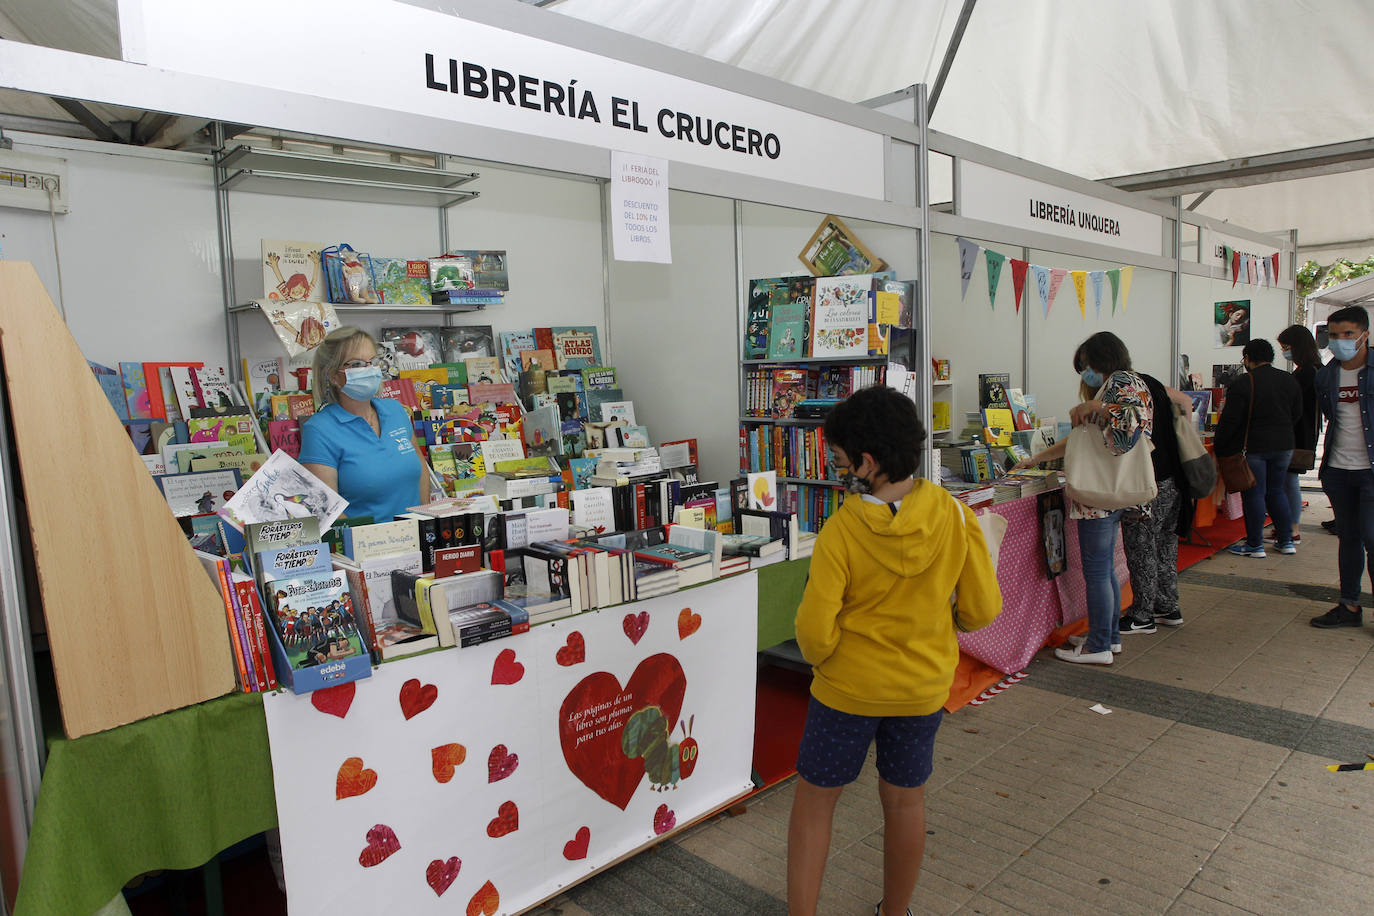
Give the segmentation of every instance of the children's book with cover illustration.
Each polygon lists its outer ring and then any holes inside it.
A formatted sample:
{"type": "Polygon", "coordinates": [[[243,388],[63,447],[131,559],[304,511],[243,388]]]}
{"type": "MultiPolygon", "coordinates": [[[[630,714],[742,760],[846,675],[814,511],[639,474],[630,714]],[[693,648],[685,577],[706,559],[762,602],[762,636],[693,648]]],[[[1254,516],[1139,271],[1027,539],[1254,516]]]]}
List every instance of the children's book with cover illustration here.
{"type": "MultiPolygon", "coordinates": [[[[584,389],[601,389],[618,387],[616,369],[612,367],[592,367],[580,370],[582,382],[584,389]]],[[[576,390],[574,387],[566,390],[576,390]]]]}
{"type": "Polygon", "coordinates": [[[463,359],[466,369],[468,385],[497,385],[505,382],[502,373],[501,359],[491,356],[470,356],[463,359]]]}
{"type": "Polygon", "coordinates": [[[399,370],[428,369],[432,364],[444,361],[441,342],[442,328],[436,327],[394,327],[381,329],[379,339],[393,347],[396,355],[395,368],[399,370]]]}
{"type": "Polygon", "coordinates": [[[593,326],[558,326],[551,328],[552,346],[559,369],[581,369],[602,366],[597,328],[593,326]]]}
{"type": "Polygon", "coordinates": [[[136,362],[120,362],[120,370],[128,416],[131,420],[144,419],[151,419],[155,416],[150,405],[148,388],[145,378],[143,364],[136,362]]]}
{"type": "Polygon", "coordinates": [[[620,425],[613,423],[608,428],[608,446],[614,448],[648,448],[650,441],[647,428],[643,426],[633,425],[620,425]]]}
{"type": "Polygon", "coordinates": [[[808,370],[798,368],[781,368],[774,371],[769,414],[774,417],[787,418],[795,416],[796,405],[808,397],[808,370]]]}
{"type": "Polygon", "coordinates": [[[201,408],[225,411],[234,406],[232,388],[227,369],[223,366],[204,366],[190,369],[191,381],[201,408]]]}
{"type": "Polygon", "coordinates": [[[536,367],[547,371],[554,371],[558,369],[556,358],[552,349],[532,349],[520,351],[521,368],[524,372],[536,367]]]}
{"type": "Polygon", "coordinates": [[[471,281],[467,287],[473,289],[509,291],[509,281],[507,263],[507,254],[505,250],[455,250],[450,253],[456,260],[460,273],[471,281]]]}
{"type": "Polygon", "coordinates": [[[490,325],[470,325],[466,326],[446,326],[441,329],[441,351],[444,362],[459,362],[473,356],[498,357],[493,330],[490,325]]]}
{"type": "Polygon", "coordinates": [[[619,401],[605,401],[601,403],[601,419],[608,422],[621,421],[629,425],[634,425],[636,421],[633,401],[627,400],[619,401]]]}
{"type": "Polygon", "coordinates": [[[1012,410],[1008,408],[984,408],[983,413],[985,434],[989,445],[1008,446],[1013,443],[1011,432],[1015,429],[1012,410]]]}
{"type": "Polygon", "coordinates": [[[623,403],[625,402],[623,389],[613,388],[611,389],[596,389],[585,391],[584,396],[588,417],[592,422],[610,422],[610,418],[604,416],[603,412],[605,405],[623,403]]]}
{"type": "Polygon", "coordinates": [[[154,478],[171,508],[174,515],[178,517],[214,513],[222,510],[241,488],[242,478],[237,469],[220,470],[158,476],[154,478]]]}
{"type": "Polygon", "coordinates": [[[219,511],[228,523],[240,531],[248,523],[312,516],[318,519],[323,528],[328,528],[347,506],[347,501],[304,468],[293,458],[282,451],[276,451],[219,511]]]}
{"type": "Polygon", "coordinates": [[[558,456],[564,453],[561,434],[561,421],[557,406],[549,406],[530,411],[526,416],[522,430],[526,453],[530,457],[558,456]]]}
{"type": "Polygon", "coordinates": [[[1013,426],[1014,430],[1031,430],[1034,426],[1026,398],[1021,389],[1017,388],[1007,388],[1007,394],[1008,402],[1012,417],[1013,426]]]}
{"type": "Polygon", "coordinates": [[[880,324],[904,328],[911,328],[914,320],[914,281],[905,281],[875,276],[872,286],[874,294],[874,318],[880,324]]]}
{"type": "Polygon", "coordinates": [[[191,417],[187,422],[189,442],[223,441],[245,453],[256,451],[257,446],[253,428],[254,420],[247,412],[206,417],[191,417]]]}
{"type": "Polygon", "coordinates": [[[121,375],[118,370],[87,360],[88,365],[100,385],[102,392],[121,421],[126,422],[130,419],[121,375]]]}
{"type": "Polygon", "coordinates": [[[979,378],[979,407],[983,409],[990,408],[1010,408],[1007,390],[1010,386],[1010,373],[980,373],[979,378]]]}
{"type": "Polygon", "coordinates": [[[784,299],[788,281],[786,278],[760,278],[751,281],[744,345],[744,359],[760,359],[767,358],[769,354],[768,343],[772,306],[776,297],[781,293],[784,299]]]}
{"type": "Polygon", "coordinates": [[[788,302],[773,305],[768,340],[768,359],[793,359],[805,357],[807,353],[807,343],[806,330],[809,319],[809,302],[788,302]]]}
{"type": "Polygon", "coordinates": [[[328,572],[276,580],[269,585],[272,608],[270,615],[292,669],[302,669],[320,666],[366,653],[365,645],[358,631],[356,612],[343,573],[328,572]]]}
{"type": "Polygon", "coordinates": [[[279,301],[255,300],[290,357],[300,357],[308,353],[320,344],[329,333],[343,326],[333,306],[327,302],[313,301],[279,301]]]}
{"type": "Polygon", "coordinates": [[[261,245],[264,298],[270,301],[322,301],[326,299],[323,273],[321,267],[321,251],[326,245],[313,242],[270,240],[263,239],[261,245]]]}
{"type": "Polygon", "coordinates": [[[841,277],[821,277],[816,279],[812,324],[810,355],[814,357],[863,357],[869,354],[869,318],[872,277],[867,274],[841,277]]]}
{"type": "Polygon", "coordinates": [[[421,259],[417,260],[374,256],[370,259],[376,293],[383,304],[396,305],[430,305],[432,301],[430,286],[428,261],[421,259]]]}
{"type": "Polygon", "coordinates": [[[521,368],[519,353],[524,350],[536,349],[536,338],[533,330],[503,331],[499,333],[499,355],[503,362],[503,367],[508,377],[516,378],[521,368]]]}

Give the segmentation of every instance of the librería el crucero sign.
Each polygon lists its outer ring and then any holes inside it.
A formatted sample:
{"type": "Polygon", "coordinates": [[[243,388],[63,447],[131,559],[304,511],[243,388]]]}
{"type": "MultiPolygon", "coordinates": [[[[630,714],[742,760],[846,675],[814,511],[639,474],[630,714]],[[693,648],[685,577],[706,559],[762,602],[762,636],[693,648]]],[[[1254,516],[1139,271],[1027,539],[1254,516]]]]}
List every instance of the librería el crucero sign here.
{"type": "Polygon", "coordinates": [[[782,154],[782,142],[776,133],[699,114],[644,104],[640,100],[612,95],[599,100],[593,91],[578,87],[578,80],[572,79],[565,83],[449,57],[447,65],[437,64],[440,78],[436,79],[436,59],[434,54],[425,53],[425,82],[427,88],[526,109],[560,117],[604,123],[616,128],[644,133],[654,130],[665,138],[776,160],[782,154]]]}
{"type": "MultiPolygon", "coordinates": [[[[435,122],[505,131],[531,138],[662,158],[675,162],[878,200],[885,200],[885,134],[722,87],[728,74],[704,60],[698,69],[717,82],[709,83],[478,21],[401,2],[372,2],[358,15],[341,15],[336,0],[237,0],[231,17],[214,5],[171,0],[121,0],[121,32],[127,58],[170,73],[222,79],[231,95],[235,85],[258,87],[356,106],[351,122],[341,116],[335,136],[368,140],[381,131],[390,145],[432,149],[435,122]],[[123,16],[126,7],[139,7],[140,16],[123,16]],[[417,116],[412,126],[396,114],[417,116]]],[[[482,158],[479,143],[488,139],[504,153],[503,139],[454,131],[451,145],[434,151],[482,158]]],[[[260,125],[299,130],[299,125],[275,123],[284,116],[278,106],[250,115],[260,125]]],[[[455,4],[479,17],[486,3],[455,4]]],[[[532,23],[560,23],[554,13],[532,23]]]]}

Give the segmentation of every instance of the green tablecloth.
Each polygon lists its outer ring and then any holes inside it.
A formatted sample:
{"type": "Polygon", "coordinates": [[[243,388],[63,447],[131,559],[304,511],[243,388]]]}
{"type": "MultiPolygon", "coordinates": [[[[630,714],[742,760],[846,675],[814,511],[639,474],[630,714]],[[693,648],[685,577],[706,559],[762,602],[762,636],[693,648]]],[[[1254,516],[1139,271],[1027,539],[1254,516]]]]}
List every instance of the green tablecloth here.
{"type": "MultiPolygon", "coordinates": [[[[52,738],[18,894],[15,916],[89,916],[107,904],[133,878],[150,870],[199,868],[224,848],[277,825],[272,772],[261,694],[236,694],[77,739],[52,738]]],[[[773,564],[759,570],[758,649],[764,649],[793,638],[795,614],[809,570],[809,559],[773,564]]]]}
{"type": "Polygon", "coordinates": [[[228,846],[277,825],[272,774],[261,695],[232,695],[75,740],[52,739],[15,908],[15,916],[83,916],[101,909],[132,878],[149,870],[198,868],[228,846]]]}

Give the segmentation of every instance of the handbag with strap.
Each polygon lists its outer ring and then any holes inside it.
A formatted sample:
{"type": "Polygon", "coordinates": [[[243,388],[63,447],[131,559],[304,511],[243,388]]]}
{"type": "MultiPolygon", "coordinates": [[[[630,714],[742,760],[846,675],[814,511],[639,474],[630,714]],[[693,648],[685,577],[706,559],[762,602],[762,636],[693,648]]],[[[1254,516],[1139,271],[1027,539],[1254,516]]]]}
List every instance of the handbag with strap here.
{"type": "Polygon", "coordinates": [[[1315,449],[1294,449],[1291,456],[1288,470],[1292,471],[1303,472],[1312,470],[1315,465],[1316,455],[1315,449]]]}
{"type": "Polygon", "coordinates": [[[1217,457],[1217,462],[1220,474],[1228,493],[1246,491],[1255,486],[1257,482],[1246,458],[1248,447],[1248,437],[1253,410],[1253,405],[1256,398],[1255,377],[1254,372],[1250,373],[1251,387],[1245,432],[1242,449],[1238,454],[1217,457]]]}
{"type": "Polygon", "coordinates": [[[1171,400],[1173,424],[1178,446],[1181,467],[1187,486],[1188,495],[1192,498],[1206,498],[1216,486],[1218,475],[1216,463],[1207,451],[1190,413],[1186,413],[1181,405],[1171,400]]]}
{"type": "MultiPolygon", "coordinates": [[[[1112,510],[1147,504],[1153,501],[1158,492],[1151,455],[1154,443],[1142,432],[1134,446],[1126,453],[1117,456],[1108,449],[1102,428],[1086,423],[1073,429],[1067,441],[1064,461],[1065,489],[1070,498],[1083,505],[1101,509],[1112,510]]],[[[1105,383],[1096,396],[1099,401],[1106,388],[1105,383]]]]}

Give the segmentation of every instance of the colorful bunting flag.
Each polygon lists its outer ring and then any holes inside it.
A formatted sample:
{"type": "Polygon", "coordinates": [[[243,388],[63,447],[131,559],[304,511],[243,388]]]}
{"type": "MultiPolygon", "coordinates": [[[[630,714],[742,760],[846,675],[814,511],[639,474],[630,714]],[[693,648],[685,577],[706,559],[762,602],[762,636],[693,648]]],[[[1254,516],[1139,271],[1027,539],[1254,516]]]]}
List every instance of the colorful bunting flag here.
{"type": "Polygon", "coordinates": [[[1082,319],[1086,319],[1085,303],[1087,276],[1087,272],[1080,270],[1070,271],[1070,275],[1075,288],[1077,300],[1080,310],[1080,315],[1082,319]]]}
{"type": "Polygon", "coordinates": [[[1068,270],[1056,268],[1050,271],[1050,277],[1048,295],[1047,299],[1044,304],[1044,313],[1046,318],[1059,289],[1062,283],[1068,274],[1068,270]]]}
{"type": "Polygon", "coordinates": [[[1234,288],[1239,277],[1240,271],[1240,253],[1234,249],[1230,249],[1230,258],[1232,277],[1232,286],[1234,288]]]}
{"type": "Polygon", "coordinates": [[[1006,259],[1005,255],[990,249],[984,249],[985,260],[988,276],[988,285],[991,308],[995,309],[995,299],[1003,265],[1006,259]]]}
{"type": "Polygon", "coordinates": [[[1089,276],[1093,287],[1095,310],[1098,318],[1100,319],[1100,313],[1103,287],[1103,283],[1106,275],[1105,270],[1089,271],[1089,276]]]}
{"type": "Polygon", "coordinates": [[[1120,269],[1121,281],[1121,307],[1123,311],[1126,309],[1132,281],[1134,266],[1125,266],[1120,269]]]}
{"type": "Polygon", "coordinates": [[[975,243],[960,237],[957,241],[959,246],[960,258],[961,286],[961,300],[965,297],[972,275],[981,246],[975,243]]]}
{"type": "Polygon", "coordinates": [[[1026,280],[1027,270],[1029,266],[1027,261],[1012,258],[1010,262],[1011,266],[1016,308],[1018,315],[1026,280]]]}
{"type": "Polygon", "coordinates": [[[1110,283],[1112,294],[1112,313],[1115,314],[1118,304],[1120,281],[1120,268],[1106,270],[1107,277],[1110,283]]]}
{"type": "Polygon", "coordinates": [[[1277,284],[1280,275],[1279,272],[1279,253],[1275,252],[1271,257],[1272,261],[1272,273],[1277,284]]]}
{"type": "Polygon", "coordinates": [[[1267,286],[1272,286],[1270,271],[1271,264],[1269,257],[1265,257],[1260,260],[1263,276],[1263,283],[1267,286]]]}
{"type": "Polygon", "coordinates": [[[1047,313],[1048,308],[1049,280],[1049,269],[1038,265],[1031,265],[1030,269],[1034,277],[1037,290],[1039,295],[1043,310],[1047,313]]]}

